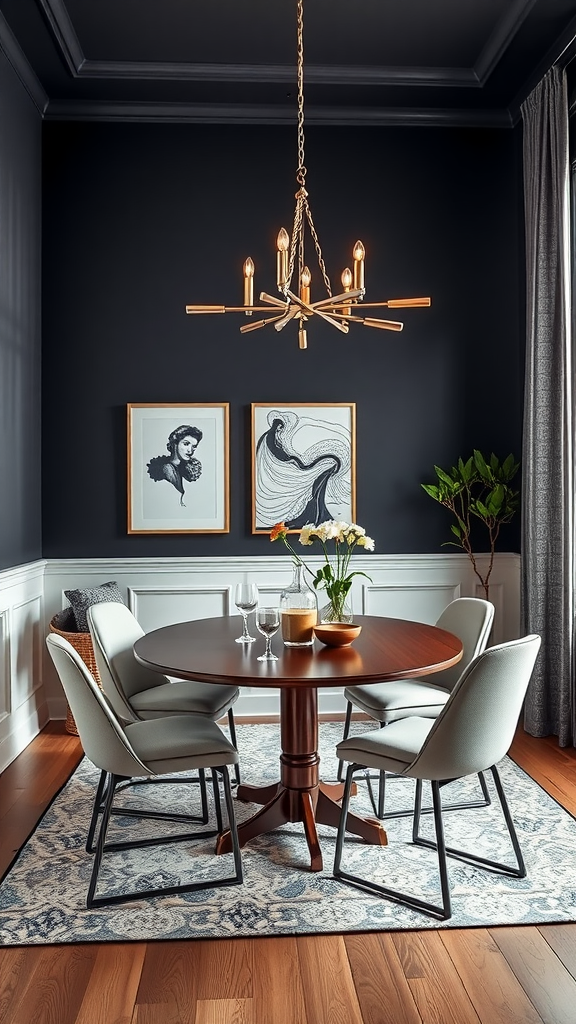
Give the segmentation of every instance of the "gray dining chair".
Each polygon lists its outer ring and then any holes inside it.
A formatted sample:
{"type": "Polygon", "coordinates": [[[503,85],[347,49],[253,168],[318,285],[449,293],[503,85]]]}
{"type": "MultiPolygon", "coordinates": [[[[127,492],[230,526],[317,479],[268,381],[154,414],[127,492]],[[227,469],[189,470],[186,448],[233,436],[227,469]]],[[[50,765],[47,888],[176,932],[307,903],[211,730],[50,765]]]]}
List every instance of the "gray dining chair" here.
{"type": "Polygon", "coordinates": [[[452,690],[437,719],[414,716],[392,722],[387,728],[349,737],[338,744],[337,755],[348,764],[334,860],[334,874],[336,878],[440,919],[450,919],[452,911],[446,855],[514,877],[525,877],[526,869],[514,825],[496,765],[509,751],[541,641],[535,634],[487,649],[473,660],[452,690]],[[380,885],[372,879],[362,878],[342,868],[347,818],[354,774],[367,768],[393,772],[402,777],[416,780],[412,836],[412,843],[437,851],[442,904],[433,904],[414,895],[380,885]],[[517,863],[510,866],[446,845],[443,826],[441,788],[454,781],[487,770],[491,772],[517,863]],[[423,781],[431,782],[435,840],[424,839],[419,830],[423,781]]]}
{"type": "Polygon", "coordinates": [[[134,900],[196,891],[242,883],[243,878],[241,858],[228,767],[237,763],[238,752],[217,724],[203,715],[173,715],[125,724],[120,720],[79,655],[64,637],[52,633],[47,636],[46,643],[74,717],[84,752],[101,773],[94,804],[92,825],[101,817],[87,897],[87,908],[114,905],[134,900]],[[231,836],[234,870],[232,874],[194,881],[105,895],[95,895],[104,853],[179,842],[189,843],[216,836],[223,828],[220,798],[220,778],[223,785],[228,822],[231,836]],[[151,818],[190,823],[199,820],[194,816],[182,813],[132,809],[113,806],[118,786],[127,781],[157,778],[176,774],[211,769],[213,783],[216,823],[216,829],[106,843],[106,838],[111,816],[115,814],[135,818],[151,818]]]}
{"type": "MultiPolygon", "coordinates": [[[[403,679],[379,683],[354,685],[345,688],[344,693],[347,703],[343,740],[349,736],[353,706],[379,722],[381,728],[393,722],[415,715],[427,718],[436,718],[446,703],[452,689],[473,659],[485,649],[493,623],[494,605],[482,598],[457,598],[445,608],[435,625],[457,636],[463,644],[463,657],[457,664],[431,676],[403,679]]],[[[405,815],[412,811],[384,812],[386,775],[383,770],[378,777],[378,802],[374,800],[370,774],[367,780],[374,812],[380,819],[405,815]]],[[[483,797],[471,806],[485,806],[491,802],[484,778],[480,773],[479,781],[483,797]]],[[[343,780],[343,762],[338,763],[338,781],[343,780]]],[[[453,809],[461,808],[458,803],[453,809]]]]}
{"type": "MultiPolygon", "coordinates": [[[[118,716],[125,721],[147,720],[174,714],[195,714],[215,721],[226,715],[233,745],[237,748],[237,742],[233,706],[239,695],[238,687],[225,684],[212,684],[191,680],[173,680],[138,663],[133,652],[133,644],[144,635],[144,631],[133,614],[123,603],[103,602],[90,607],[87,612],[87,619],[102,687],[118,716]]],[[[239,764],[235,764],[235,782],[240,783],[239,764]]]]}

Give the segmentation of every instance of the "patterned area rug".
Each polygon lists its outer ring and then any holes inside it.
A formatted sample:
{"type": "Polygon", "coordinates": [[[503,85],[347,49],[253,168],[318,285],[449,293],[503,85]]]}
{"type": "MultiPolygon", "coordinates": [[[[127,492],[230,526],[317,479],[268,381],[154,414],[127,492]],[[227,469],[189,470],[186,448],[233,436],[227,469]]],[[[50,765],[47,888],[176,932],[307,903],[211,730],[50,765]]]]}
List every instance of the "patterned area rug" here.
{"type": "MultiPolygon", "coordinates": [[[[322,873],[310,873],[307,847],[300,824],[292,824],[254,840],[242,850],[245,879],[242,885],[86,911],[85,899],[93,860],[84,847],[98,772],[85,758],[53,803],[0,886],[0,945],[14,945],[352,932],[576,921],[576,821],[507,757],[499,767],[528,868],[528,877],[521,880],[483,871],[452,859],[449,864],[454,917],[445,924],[335,880],[331,875],[336,834],[330,827],[319,826],[325,867],[322,873]]],[[[178,844],[105,855],[99,891],[134,891],[136,878],[142,886],[230,872],[231,855],[213,856],[214,839],[195,844],[178,844]]],[[[388,848],[375,848],[353,839],[346,842],[344,867],[357,875],[372,871],[381,883],[419,893],[423,898],[437,902],[438,890],[435,853],[412,845],[410,819],[387,820],[388,848]]],[[[445,814],[447,843],[481,852],[492,859],[513,862],[497,806],[445,814]]],[[[268,783],[278,778],[279,734],[278,725],[245,725],[237,729],[244,782],[268,783]]],[[[198,793],[198,786],[166,785],[129,789],[123,798],[135,807],[146,796],[146,803],[188,812],[198,793]]],[[[336,778],[335,746],[341,735],[341,723],[321,724],[322,777],[328,781],[336,778]]],[[[395,779],[388,784],[387,809],[411,806],[413,782],[395,779]]],[[[477,796],[474,783],[468,780],[445,788],[445,802],[477,796]]],[[[127,836],[136,826],[130,817],[113,817],[109,839],[127,836]]],[[[366,784],[360,781],[352,809],[371,816],[366,784]]],[[[255,805],[236,803],[239,821],[255,811],[255,805]]],[[[158,825],[138,824],[138,835],[158,825]]],[[[366,731],[368,724],[355,722],[355,731],[366,731]]]]}

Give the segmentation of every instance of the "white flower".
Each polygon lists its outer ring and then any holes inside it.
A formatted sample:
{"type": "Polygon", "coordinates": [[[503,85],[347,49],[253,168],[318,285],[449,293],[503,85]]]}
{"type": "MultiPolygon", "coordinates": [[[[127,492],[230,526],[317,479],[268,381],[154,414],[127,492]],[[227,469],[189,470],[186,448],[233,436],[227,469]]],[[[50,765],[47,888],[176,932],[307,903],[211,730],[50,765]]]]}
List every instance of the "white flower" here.
{"type": "Polygon", "coordinates": [[[316,535],[316,530],[314,524],[307,524],[301,529],[300,533],[299,542],[303,545],[308,546],[313,543],[313,539],[316,535]]]}
{"type": "Polygon", "coordinates": [[[374,541],[372,538],[365,536],[367,537],[361,537],[358,541],[358,545],[364,547],[368,551],[374,551],[374,541]]]}

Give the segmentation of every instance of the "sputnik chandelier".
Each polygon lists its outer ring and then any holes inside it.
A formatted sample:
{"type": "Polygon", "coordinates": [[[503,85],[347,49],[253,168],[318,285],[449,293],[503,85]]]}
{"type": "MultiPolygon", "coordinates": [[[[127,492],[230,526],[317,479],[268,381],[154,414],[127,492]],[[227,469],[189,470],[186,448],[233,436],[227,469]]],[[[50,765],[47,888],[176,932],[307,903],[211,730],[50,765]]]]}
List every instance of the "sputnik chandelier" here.
{"type": "Polygon", "coordinates": [[[307,349],[307,333],[304,324],[315,315],[347,335],[350,323],[359,323],[369,327],[400,332],[404,328],[401,322],[359,315],[361,301],[363,310],[387,307],[391,309],[431,306],[430,297],[397,299],[364,304],[365,286],[365,248],[359,239],[353,247],[353,271],[346,267],[341,274],[342,292],[333,296],[317,233],[315,229],[305,186],[306,172],[304,149],[303,32],[303,0],[297,0],[298,168],[295,176],[298,184],[292,234],[290,238],[285,228],[281,228],[277,237],[277,288],[283,299],[262,291],[258,297],[263,305],[254,305],[254,262],[249,256],[243,264],[244,302],[242,306],[207,305],[186,305],[186,314],[244,313],[249,318],[255,313],[272,313],[264,319],[249,322],[239,328],[242,334],[257,330],[271,323],[279,333],[291,321],[297,320],[299,324],[298,336],[300,349],[307,349]],[[313,242],[319,267],[328,297],[311,302],[311,273],[305,259],[305,229],[307,224],[313,242]],[[296,266],[299,280],[299,294],[292,290],[291,284],[296,266]]]}

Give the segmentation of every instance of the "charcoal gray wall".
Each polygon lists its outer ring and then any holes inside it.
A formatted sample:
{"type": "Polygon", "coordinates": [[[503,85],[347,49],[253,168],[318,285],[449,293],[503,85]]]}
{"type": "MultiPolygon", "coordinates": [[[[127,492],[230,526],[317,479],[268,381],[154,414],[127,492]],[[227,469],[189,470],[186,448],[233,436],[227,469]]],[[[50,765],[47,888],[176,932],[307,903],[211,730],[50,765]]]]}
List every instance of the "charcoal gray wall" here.
{"type": "Polygon", "coordinates": [[[40,384],[41,220],[41,118],[6,58],[0,50],[0,476],[0,569],[32,561],[41,557],[41,403],[40,384]]]}
{"type": "MultiPolygon", "coordinates": [[[[322,322],[309,323],[309,350],[299,351],[295,327],[240,335],[241,316],[189,317],[183,312],[186,302],[240,304],[242,263],[249,254],[256,263],[256,290],[275,291],[275,239],[279,226],[292,226],[296,130],[281,127],[48,123],[44,124],[43,553],[47,558],[266,554],[270,541],[250,535],[250,402],[355,402],[357,406],[357,519],[375,539],[378,552],[436,552],[449,536],[447,514],[424,494],[419,482],[432,480],[434,463],[445,465],[476,447],[503,455],[520,452],[522,392],[521,183],[518,142],[514,131],[416,128],[307,128],[307,187],[329,274],[335,288],[357,237],[367,246],[367,300],[431,294],[432,308],[401,311],[402,334],[357,327],[347,338],[322,322]],[[228,401],[231,408],[231,532],[227,535],[128,536],[126,528],[126,403],[228,401]]],[[[518,549],[515,526],[502,539],[502,550],[518,549]]],[[[319,295],[319,274],[310,251],[313,297],[319,295]]]]}

